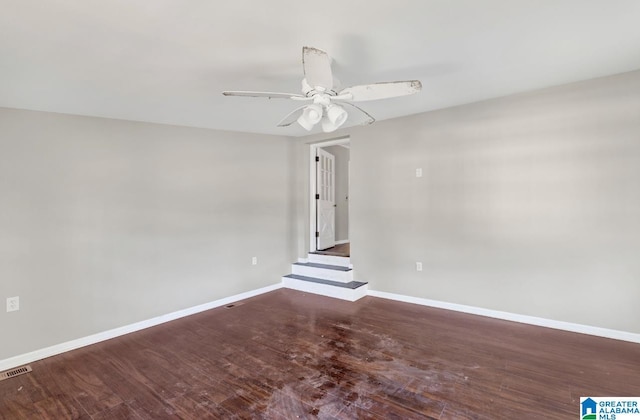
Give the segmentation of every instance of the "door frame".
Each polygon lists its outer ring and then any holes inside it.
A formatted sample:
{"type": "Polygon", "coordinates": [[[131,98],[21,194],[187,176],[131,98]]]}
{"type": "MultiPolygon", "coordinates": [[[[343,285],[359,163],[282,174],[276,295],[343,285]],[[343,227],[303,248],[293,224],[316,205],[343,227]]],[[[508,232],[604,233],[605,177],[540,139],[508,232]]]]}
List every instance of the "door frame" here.
{"type": "Polygon", "coordinates": [[[317,185],[316,168],[316,162],[315,160],[317,149],[330,146],[348,144],[350,143],[350,136],[345,136],[336,139],[314,143],[310,144],[309,165],[309,201],[309,217],[309,252],[313,252],[317,251],[317,242],[315,237],[317,218],[316,200],[315,198],[317,185]]]}

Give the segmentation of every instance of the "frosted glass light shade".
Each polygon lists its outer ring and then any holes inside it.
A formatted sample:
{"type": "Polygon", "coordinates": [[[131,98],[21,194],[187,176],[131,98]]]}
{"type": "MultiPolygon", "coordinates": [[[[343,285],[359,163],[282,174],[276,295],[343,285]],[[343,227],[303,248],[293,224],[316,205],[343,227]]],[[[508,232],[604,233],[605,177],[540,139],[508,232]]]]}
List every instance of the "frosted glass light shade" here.
{"type": "Polygon", "coordinates": [[[325,116],[322,120],[322,128],[324,132],[330,132],[334,131],[342,125],[344,124],[347,119],[348,115],[346,111],[339,105],[332,104],[327,107],[327,111],[325,116]]]}
{"type": "Polygon", "coordinates": [[[311,104],[306,107],[303,112],[297,120],[300,125],[308,131],[309,131],[321,120],[323,115],[323,111],[322,106],[315,104],[311,104]]]}

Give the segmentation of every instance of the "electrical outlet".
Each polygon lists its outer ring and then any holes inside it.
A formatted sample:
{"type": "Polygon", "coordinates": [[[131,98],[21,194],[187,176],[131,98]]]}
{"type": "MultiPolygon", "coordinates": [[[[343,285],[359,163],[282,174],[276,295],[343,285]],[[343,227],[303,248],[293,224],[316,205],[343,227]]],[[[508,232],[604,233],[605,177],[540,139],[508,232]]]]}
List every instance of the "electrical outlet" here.
{"type": "Polygon", "coordinates": [[[416,262],[416,271],[422,271],[423,267],[422,262],[416,262]]]}
{"type": "Polygon", "coordinates": [[[19,297],[17,296],[15,297],[11,297],[6,299],[6,310],[7,312],[18,311],[19,309],[19,297]]]}
{"type": "Polygon", "coordinates": [[[257,257],[252,257],[252,265],[256,265],[258,264],[258,260],[257,257]]]}
{"type": "Polygon", "coordinates": [[[422,168],[417,168],[415,172],[416,179],[417,178],[421,178],[423,176],[423,172],[422,168]]]}

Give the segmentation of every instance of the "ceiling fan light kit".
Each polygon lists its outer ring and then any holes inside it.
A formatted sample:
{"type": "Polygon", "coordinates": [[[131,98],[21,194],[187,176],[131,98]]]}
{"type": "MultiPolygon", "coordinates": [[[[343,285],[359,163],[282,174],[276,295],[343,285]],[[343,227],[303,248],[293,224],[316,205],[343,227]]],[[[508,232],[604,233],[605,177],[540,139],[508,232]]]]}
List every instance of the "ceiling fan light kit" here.
{"type": "Polygon", "coordinates": [[[342,126],[348,118],[348,113],[342,105],[346,105],[363,114],[366,118],[363,124],[371,124],[376,120],[366,112],[350,102],[375,100],[408,95],[419,92],[422,87],[420,81],[416,80],[378,83],[349,87],[338,92],[334,90],[334,80],[331,68],[331,59],[324,51],[311,47],[303,47],[303,54],[302,58],[305,77],[302,81],[302,95],[285,93],[244,91],[226,91],[222,94],[226,96],[238,96],[289,99],[300,101],[313,101],[308,105],[299,107],[291,112],[281,120],[278,126],[286,127],[296,122],[309,132],[321,121],[322,132],[332,132],[342,126]]]}

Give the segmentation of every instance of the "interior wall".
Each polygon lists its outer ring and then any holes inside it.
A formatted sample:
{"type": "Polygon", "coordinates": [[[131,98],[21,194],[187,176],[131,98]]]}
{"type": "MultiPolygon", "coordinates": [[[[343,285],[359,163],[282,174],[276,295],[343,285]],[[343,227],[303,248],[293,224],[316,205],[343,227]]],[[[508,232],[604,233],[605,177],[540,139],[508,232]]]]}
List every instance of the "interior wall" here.
{"type": "Polygon", "coordinates": [[[283,137],[235,133],[0,108],[0,297],[20,296],[20,311],[8,313],[0,310],[0,329],[4,338],[0,347],[0,360],[24,353],[280,282],[294,257],[291,221],[295,209],[291,200],[291,140],[283,137]],[[250,265],[253,255],[259,257],[257,266],[250,265]]]}
{"type": "MultiPolygon", "coordinates": [[[[336,136],[318,135],[298,140],[298,159],[303,161],[309,143],[347,135],[351,137],[351,252],[356,280],[367,281],[376,290],[636,333],[640,333],[640,257],[640,71],[623,74],[391,120],[340,131],[336,136]],[[416,167],[423,169],[423,178],[415,178],[416,167]],[[423,262],[423,272],[416,272],[416,261],[423,262]]],[[[298,203],[305,193],[299,182],[298,203]]],[[[430,94],[427,83],[422,94],[430,94]]]]}
{"type": "Polygon", "coordinates": [[[335,237],[336,241],[347,241],[349,238],[349,203],[348,199],[349,189],[349,149],[338,145],[324,147],[321,148],[335,156],[335,198],[336,202],[335,223],[335,237]]]}

